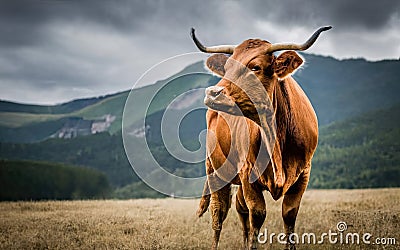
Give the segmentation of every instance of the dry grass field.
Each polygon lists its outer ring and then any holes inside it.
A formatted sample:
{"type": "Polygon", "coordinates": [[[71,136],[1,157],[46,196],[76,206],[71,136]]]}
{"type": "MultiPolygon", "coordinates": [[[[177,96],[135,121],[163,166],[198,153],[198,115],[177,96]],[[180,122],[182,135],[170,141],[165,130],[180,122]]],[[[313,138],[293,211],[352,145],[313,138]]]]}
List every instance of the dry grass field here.
{"type": "MultiPolygon", "coordinates": [[[[64,201],[29,202],[0,202],[0,249],[209,249],[212,236],[209,212],[199,219],[195,217],[198,200],[167,199],[142,199],[134,200],[64,201]]],[[[396,238],[396,245],[328,244],[328,240],[322,245],[300,244],[297,249],[400,249],[400,189],[376,189],[374,190],[308,190],[303,199],[297,222],[296,232],[300,234],[305,232],[319,235],[330,230],[337,232],[336,226],[338,222],[343,221],[349,226],[345,232],[372,233],[371,242],[377,237],[396,238]]],[[[240,224],[233,204],[223,228],[220,245],[220,249],[241,249],[241,233],[240,224]]],[[[268,228],[268,233],[282,233],[283,223],[280,214],[281,200],[274,202],[267,193],[267,218],[262,229],[268,228]]],[[[263,244],[260,249],[284,249],[276,240],[274,244],[263,244]]]]}

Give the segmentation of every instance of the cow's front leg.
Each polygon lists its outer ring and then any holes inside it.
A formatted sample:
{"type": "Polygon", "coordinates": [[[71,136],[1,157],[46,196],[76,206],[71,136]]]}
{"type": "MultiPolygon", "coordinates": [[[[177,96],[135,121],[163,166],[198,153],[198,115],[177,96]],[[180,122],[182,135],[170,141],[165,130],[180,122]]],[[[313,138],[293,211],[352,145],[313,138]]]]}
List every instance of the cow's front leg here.
{"type": "Polygon", "coordinates": [[[242,181],[242,185],[244,198],[249,211],[249,218],[250,226],[248,242],[248,249],[257,249],[257,244],[258,236],[260,229],[264,222],[266,215],[266,206],[262,191],[262,190],[257,188],[256,186],[249,183],[247,178],[246,180],[242,181]]]}
{"type": "Polygon", "coordinates": [[[309,175],[310,171],[308,169],[300,175],[300,176],[293,186],[288,190],[284,196],[282,204],[282,215],[284,223],[286,238],[287,243],[285,249],[296,249],[295,242],[291,242],[289,236],[294,233],[296,219],[300,205],[301,200],[303,194],[306,189],[309,179],[309,175]]]}
{"type": "Polygon", "coordinates": [[[248,243],[249,227],[250,229],[249,218],[249,210],[245,202],[242,186],[239,186],[238,190],[236,194],[236,209],[238,213],[240,221],[241,221],[242,225],[243,241],[243,245],[244,249],[247,249],[248,243]]]}
{"type": "Polygon", "coordinates": [[[220,237],[220,234],[222,229],[222,225],[227,216],[231,203],[231,184],[227,184],[218,190],[214,191],[213,187],[215,186],[215,182],[223,183],[224,182],[215,176],[214,178],[208,178],[209,183],[211,191],[210,211],[212,219],[212,228],[214,232],[213,238],[212,249],[217,250],[220,237]]]}

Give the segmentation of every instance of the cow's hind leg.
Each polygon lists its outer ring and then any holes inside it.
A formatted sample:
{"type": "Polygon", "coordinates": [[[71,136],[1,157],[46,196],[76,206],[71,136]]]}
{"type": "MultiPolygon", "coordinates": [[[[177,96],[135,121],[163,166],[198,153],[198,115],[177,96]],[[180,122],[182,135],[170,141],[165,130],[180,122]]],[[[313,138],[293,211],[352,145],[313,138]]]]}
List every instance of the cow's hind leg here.
{"type": "Polygon", "coordinates": [[[284,196],[282,204],[282,214],[286,236],[287,244],[285,249],[296,249],[295,242],[289,242],[289,235],[294,233],[296,219],[300,205],[301,200],[303,194],[306,189],[309,179],[309,175],[310,171],[306,169],[306,172],[303,172],[293,186],[288,190],[284,196]]]}
{"type": "Polygon", "coordinates": [[[243,194],[243,190],[241,186],[239,186],[239,187],[236,194],[236,203],[235,201],[237,211],[239,216],[239,218],[242,224],[243,236],[243,244],[244,248],[247,248],[248,241],[248,237],[250,225],[249,220],[249,210],[245,202],[245,200],[243,194]]]}
{"type": "Polygon", "coordinates": [[[212,218],[212,228],[214,232],[213,240],[212,249],[217,249],[223,222],[226,218],[231,204],[231,185],[227,183],[227,185],[220,189],[216,191],[211,193],[211,197],[210,210],[212,218]]]}
{"type": "Polygon", "coordinates": [[[266,215],[266,206],[262,191],[252,185],[247,181],[242,181],[243,192],[246,204],[249,210],[249,218],[250,226],[248,242],[248,249],[257,249],[257,243],[258,236],[260,229],[264,222],[266,215]]]}

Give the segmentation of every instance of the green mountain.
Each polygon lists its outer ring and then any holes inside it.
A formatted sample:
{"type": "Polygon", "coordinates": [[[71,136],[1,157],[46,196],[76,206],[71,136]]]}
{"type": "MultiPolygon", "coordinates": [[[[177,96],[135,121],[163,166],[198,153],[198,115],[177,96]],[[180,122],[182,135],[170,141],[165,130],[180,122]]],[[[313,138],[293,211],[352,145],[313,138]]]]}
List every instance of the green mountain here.
{"type": "Polygon", "coordinates": [[[297,72],[294,77],[301,85],[311,101],[316,111],[320,125],[324,125],[341,120],[370,111],[383,108],[387,108],[399,102],[398,94],[400,90],[400,60],[386,60],[374,62],[370,62],[363,59],[354,59],[338,60],[331,57],[303,54],[306,62],[302,69],[297,72]]]}
{"type": "Polygon", "coordinates": [[[319,145],[314,158],[310,183],[310,187],[315,188],[366,188],[389,187],[400,187],[400,181],[400,103],[390,108],[366,113],[360,116],[326,126],[320,129],[319,145]]]}

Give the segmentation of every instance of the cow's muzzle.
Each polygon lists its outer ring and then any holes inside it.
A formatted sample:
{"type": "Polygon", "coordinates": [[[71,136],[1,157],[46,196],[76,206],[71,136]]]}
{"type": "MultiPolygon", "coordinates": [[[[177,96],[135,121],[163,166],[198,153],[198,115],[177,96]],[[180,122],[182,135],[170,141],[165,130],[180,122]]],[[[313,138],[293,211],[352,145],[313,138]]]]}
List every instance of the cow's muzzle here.
{"type": "Polygon", "coordinates": [[[242,115],[241,111],[235,103],[234,101],[233,101],[227,96],[223,93],[224,87],[218,86],[212,86],[207,88],[206,87],[205,93],[204,104],[210,108],[218,111],[222,111],[233,115],[242,115]]]}

